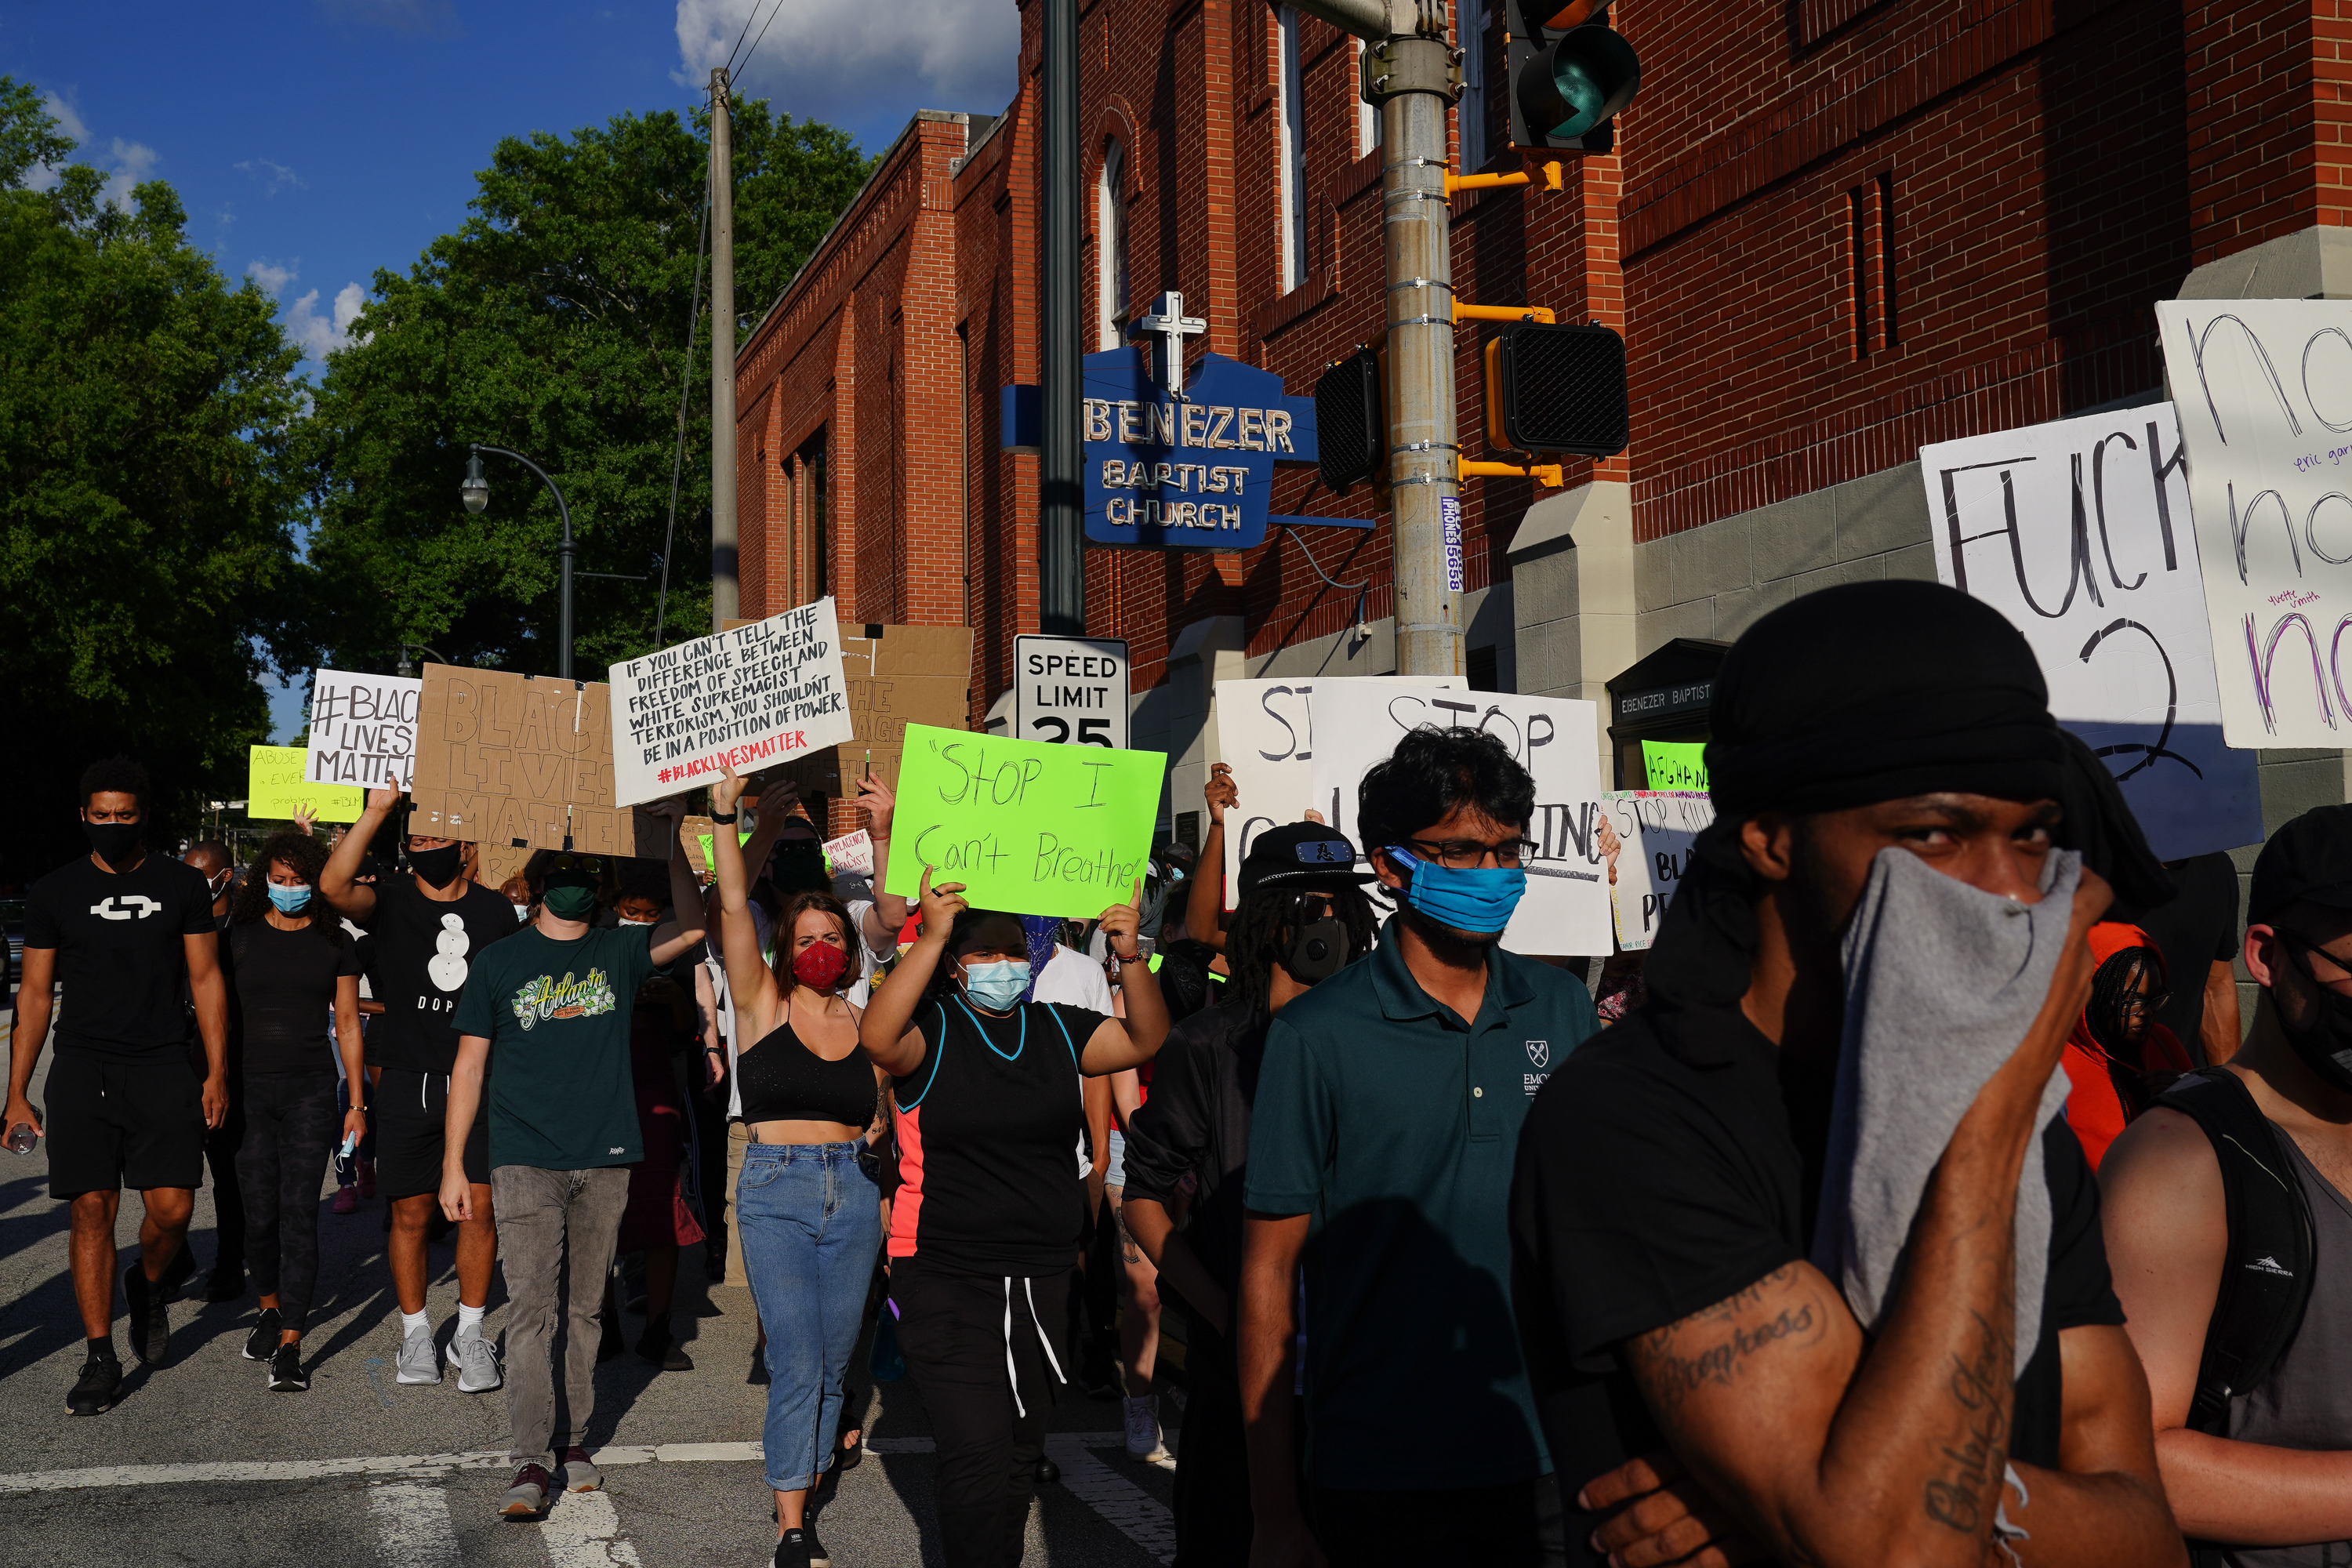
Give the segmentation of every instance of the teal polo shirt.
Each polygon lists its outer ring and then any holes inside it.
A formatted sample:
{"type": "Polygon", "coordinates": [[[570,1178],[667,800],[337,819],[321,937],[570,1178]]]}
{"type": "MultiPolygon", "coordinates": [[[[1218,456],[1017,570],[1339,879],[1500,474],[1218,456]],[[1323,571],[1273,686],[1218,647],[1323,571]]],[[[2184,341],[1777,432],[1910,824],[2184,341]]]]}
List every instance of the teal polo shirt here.
{"type": "Polygon", "coordinates": [[[1487,984],[1477,1017],[1468,1023],[1424,993],[1403,963],[1393,917],[1373,952],[1290,1003],[1270,1024],[1254,1108],[1244,1202],[1260,1214],[1312,1216],[1303,1268],[1307,1479],[1318,1487],[1355,1489],[1481,1488],[1524,1480],[1551,1470],[1511,1308],[1508,1200],[1519,1130],[1540,1084],[1599,1026],[1589,993],[1572,973],[1496,948],[1489,950],[1487,984]]]}

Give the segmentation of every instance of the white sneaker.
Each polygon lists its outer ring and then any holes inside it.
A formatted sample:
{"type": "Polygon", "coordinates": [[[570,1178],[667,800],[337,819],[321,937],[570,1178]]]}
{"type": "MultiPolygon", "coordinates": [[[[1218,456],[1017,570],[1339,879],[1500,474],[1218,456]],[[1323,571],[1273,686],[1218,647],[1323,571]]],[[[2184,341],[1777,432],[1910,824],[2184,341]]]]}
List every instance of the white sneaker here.
{"type": "Polygon", "coordinates": [[[1156,1463],[1170,1458],[1162,1439],[1156,1396],[1122,1397],[1126,1450],[1129,1458],[1139,1462],[1156,1463]]]}
{"type": "Polygon", "coordinates": [[[435,1350],[433,1331],[429,1323],[404,1335],[396,1361],[396,1382],[403,1384],[437,1384],[440,1381],[440,1370],[435,1350]]]}
{"type": "Polygon", "coordinates": [[[502,1375],[495,1346],[484,1338],[478,1326],[458,1331],[446,1351],[447,1363],[459,1372],[458,1387],[461,1393],[473,1394],[496,1390],[502,1385],[502,1375]]]}

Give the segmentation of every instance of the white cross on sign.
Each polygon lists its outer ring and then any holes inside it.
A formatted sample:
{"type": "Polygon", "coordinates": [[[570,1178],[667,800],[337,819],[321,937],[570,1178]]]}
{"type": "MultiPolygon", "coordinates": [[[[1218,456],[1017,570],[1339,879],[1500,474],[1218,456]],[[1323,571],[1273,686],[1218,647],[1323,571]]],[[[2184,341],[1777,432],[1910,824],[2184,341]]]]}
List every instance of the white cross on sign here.
{"type": "Polygon", "coordinates": [[[1207,331],[1207,323],[1201,319],[1183,316],[1183,301],[1181,292],[1163,291],[1152,303],[1150,313],[1132,322],[1128,330],[1132,336],[1156,336],[1160,341],[1153,352],[1158,363],[1154,374],[1178,399],[1183,399],[1185,337],[1207,331]]]}

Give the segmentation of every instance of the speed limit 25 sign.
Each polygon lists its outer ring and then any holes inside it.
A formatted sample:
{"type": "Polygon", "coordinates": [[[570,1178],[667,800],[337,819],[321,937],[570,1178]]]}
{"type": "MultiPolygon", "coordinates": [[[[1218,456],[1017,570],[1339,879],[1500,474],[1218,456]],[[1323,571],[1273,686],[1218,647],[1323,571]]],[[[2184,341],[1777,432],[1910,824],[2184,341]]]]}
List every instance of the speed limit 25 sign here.
{"type": "Polygon", "coordinates": [[[1016,738],[1038,742],[1078,743],[1129,749],[1129,647],[1124,639],[1095,639],[1045,636],[1020,636],[1015,638],[1014,733],[1016,738]]]}

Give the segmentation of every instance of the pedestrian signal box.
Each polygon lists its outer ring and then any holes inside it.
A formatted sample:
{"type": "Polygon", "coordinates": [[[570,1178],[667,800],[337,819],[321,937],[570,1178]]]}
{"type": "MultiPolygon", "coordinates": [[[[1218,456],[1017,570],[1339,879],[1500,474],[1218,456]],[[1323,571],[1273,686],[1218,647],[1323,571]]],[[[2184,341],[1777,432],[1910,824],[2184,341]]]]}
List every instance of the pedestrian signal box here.
{"type": "Polygon", "coordinates": [[[1386,433],[1378,353],[1368,346],[1329,366],[1318,380],[1314,393],[1318,445],[1318,469],[1325,487],[1343,497],[1355,483],[1377,479],[1384,467],[1386,433]]]}
{"type": "Polygon", "coordinates": [[[1633,100],[1640,79],[1639,61],[1631,44],[1608,26],[1606,0],[1506,0],[1509,138],[1512,147],[1582,153],[1607,153],[1614,149],[1613,117],[1633,100]]]}
{"type": "Polygon", "coordinates": [[[1534,454],[1570,454],[1597,458],[1622,452],[1630,437],[1625,353],[1622,339],[1608,327],[1593,324],[1547,324],[1530,321],[1509,325],[1489,341],[1485,354],[1488,441],[1494,447],[1534,454]]]}

